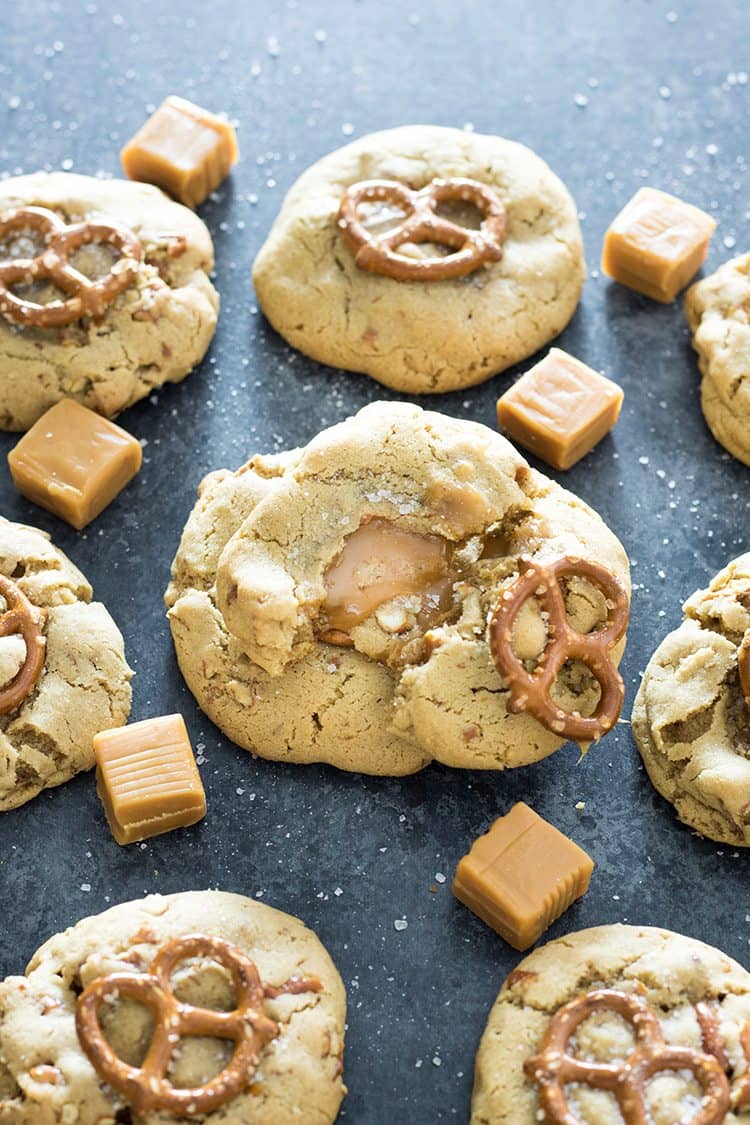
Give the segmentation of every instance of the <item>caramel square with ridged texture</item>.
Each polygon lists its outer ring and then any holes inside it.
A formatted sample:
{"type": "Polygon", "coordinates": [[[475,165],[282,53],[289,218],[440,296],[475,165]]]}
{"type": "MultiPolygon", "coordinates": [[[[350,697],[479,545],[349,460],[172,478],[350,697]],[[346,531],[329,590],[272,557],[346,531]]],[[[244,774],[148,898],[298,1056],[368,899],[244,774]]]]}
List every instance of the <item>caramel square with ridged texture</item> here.
{"type": "Polygon", "coordinates": [[[477,839],[468,854],[460,860],[452,886],[453,894],[511,945],[521,951],[528,949],[561,914],[588,889],[594,863],[584,850],[520,801],[507,814],[494,822],[487,833],[477,839]]]}
{"type": "Polygon", "coordinates": [[[137,439],[118,426],[71,399],[65,399],[52,406],[31,428],[7,455],[13,483],[22,495],[80,530],[100,514],[139,471],[142,461],[142,449],[137,439]]]}
{"type": "Polygon", "coordinates": [[[235,130],[229,122],[181,97],[169,96],[121,151],[122,166],[129,179],[157,185],[177,200],[193,208],[200,204],[225,178],[240,156],[235,130]]]}
{"type": "Polygon", "coordinates": [[[546,357],[522,376],[497,402],[498,425],[509,437],[557,469],[566,470],[588,453],[612,428],[618,419],[623,399],[622,388],[561,349],[552,348],[546,357]]]}
{"type": "Polygon", "coordinates": [[[670,303],[691,280],[705,260],[716,223],[713,218],[698,208],[662,191],[643,186],[617,216],[605,234],[601,264],[602,270],[613,279],[659,302],[670,303]]]}
{"type": "Polygon", "coordinates": [[[179,714],[154,718],[98,733],[93,741],[97,765],[97,789],[115,840],[122,845],[159,835],[176,828],[191,825],[202,819],[206,811],[205,794],[183,717],[179,714]]]}

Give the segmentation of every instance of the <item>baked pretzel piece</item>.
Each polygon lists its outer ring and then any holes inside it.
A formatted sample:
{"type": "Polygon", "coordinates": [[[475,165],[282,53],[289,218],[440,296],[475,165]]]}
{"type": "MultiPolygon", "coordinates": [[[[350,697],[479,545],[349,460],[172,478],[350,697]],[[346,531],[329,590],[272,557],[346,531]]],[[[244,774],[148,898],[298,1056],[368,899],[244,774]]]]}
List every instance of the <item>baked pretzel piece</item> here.
{"type": "Polygon", "coordinates": [[[266,1045],[279,1035],[279,1025],[264,1014],[264,999],[286,993],[317,992],[323,989],[318,978],[293,977],[279,987],[265,986],[254,963],[240,948],[219,938],[197,933],[169,940],[157,953],[148,973],[114,973],[90,982],[78,999],[76,1009],[76,1029],[81,1046],[97,1073],[126,1099],[136,1114],[160,1109],[175,1114],[207,1114],[242,1092],[250,1082],[266,1045]],[[117,1056],[105,1037],[98,1017],[102,1005],[124,996],[150,1007],[156,1021],[150,1045],[140,1067],[130,1066],[117,1056]],[[180,1002],[172,990],[171,977],[176,966],[189,957],[218,962],[231,974],[236,990],[236,1006],[231,1012],[202,1008],[180,1002]],[[234,1041],[234,1050],[228,1065],[213,1078],[196,1088],[176,1088],[167,1077],[171,1062],[181,1038],[198,1036],[234,1041]]]}
{"type": "Polygon", "coordinates": [[[611,650],[624,635],[629,619],[629,600],[625,588],[607,568],[592,561],[566,556],[544,563],[525,556],[520,559],[520,574],[503,592],[489,622],[489,643],[495,666],[509,684],[510,696],[507,706],[511,714],[527,711],[548,729],[566,738],[589,742],[598,740],[616,724],[624,699],[624,684],[611,658],[611,650]],[[600,685],[600,698],[591,717],[565,711],[552,699],[551,690],[567,661],[581,661],[600,685]],[[569,623],[560,579],[573,577],[585,579],[602,592],[607,602],[607,618],[604,625],[588,633],[579,633],[569,623]],[[536,599],[546,615],[547,643],[531,674],[513,650],[513,628],[521,607],[531,598],[536,599]]]}
{"type": "Polygon", "coordinates": [[[0,596],[5,600],[6,609],[0,616],[0,638],[19,634],[25,643],[26,651],[24,662],[14,677],[0,688],[0,715],[4,715],[16,709],[32,692],[41,674],[45,661],[46,643],[42,627],[47,611],[36,609],[14,581],[0,574],[0,596]]]}
{"type": "Polygon", "coordinates": [[[418,192],[396,181],[384,180],[361,181],[347,188],[342,199],[337,218],[338,226],[360,269],[390,277],[398,281],[439,281],[463,277],[490,262],[500,260],[507,226],[507,217],[504,205],[494,190],[472,179],[456,178],[436,179],[418,192]],[[405,212],[405,219],[395,227],[381,235],[367,229],[359,214],[359,209],[364,203],[388,203],[405,212]],[[464,202],[474,205],[483,216],[479,230],[470,229],[437,214],[437,205],[447,202],[464,202]],[[444,256],[428,258],[415,258],[398,252],[405,243],[431,243],[449,248],[452,252],[444,256]]]}
{"type": "Polygon", "coordinates": [[[67,225],[52,211],[43,207],[29,206],[0,213],[0,244],[16,232],[29,231],[42,236],[44,244],[41,252],[34,258],[0,259],[0,313],[8,320],[23,327],[50,328],[63,327],[84,317],[101,318],[113,300],[135,282],[143,249],[135,235],[125,227],[96,222],[85,222],[67,225]],[[117,257],[106,276],[92,281],[71,264],[70,257],[83,247],[91,244],[108,244],[115,250],[117,257]],[[13,292],[14,286],[47,280],[64,294],[67,299],[41,304],[13,292]]]}
{"type": "Polygon", "coordinates": [[[665,1043],[659,1022],[644,996],[610,989],[595,989],[564,1005],[553,1015],[542,1040],[540,1053],[524,1061],[524,1072],[538,1086],[540,1105],[547,1125],[581,1125],[580,1120],[570,1108],[565,1086],[578,1084],[613,1094],[626,1125],[649,1125],[652,1120],[646,1097],[646,1086],[658,1073],[666,1071],[689,1071],[703,1090],[700,1107],[687,1121],[692,1125],[722,1125],[730,1108],[730,1086],[721,1062],[711,1053],[665,1043]],[[606,1011],[625,1020],[632,1029],[636,1046],[627,1058],[617,1063],[596,1062],[579,1058],[570,1052],[570,1042],[580,1024],[593,1015],[606,1011]]]}

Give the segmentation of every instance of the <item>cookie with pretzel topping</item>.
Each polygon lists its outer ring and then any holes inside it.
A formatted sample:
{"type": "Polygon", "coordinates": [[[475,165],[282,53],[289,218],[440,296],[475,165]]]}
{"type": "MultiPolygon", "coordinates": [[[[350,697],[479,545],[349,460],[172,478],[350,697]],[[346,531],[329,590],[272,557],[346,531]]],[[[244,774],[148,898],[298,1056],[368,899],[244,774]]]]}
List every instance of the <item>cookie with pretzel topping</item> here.
{"type": "Polygon", "coordinates": [[[673,804],[680,819],[705,837],[735,846],[750,847],[750,553],[734,559],[714,577],[706,589],[696,591],[684,604],[684,621],[661,642],[648,663],[633,707],[632,731],[649,775],[656,789],[673,804]]]}
{"type": "Polygon", "coordinates": [[[598,516],[577,498],[532,469],[503,436],[483,426],[400,403],[376,403],[312,439],[304,448],[275,456],[256,456],[239,470],[208,476],[183,534],[166,597],[179,664],[200,705],[233,741],[266,758],[299,762],[324,761],[347,770],[396,775],[417,771],[432,758],[458,767],[502,769],[542,759],[571,738],[588,744],[612,729],[623,699],[617,667],[623,648],[629,601],[629,570],[624,549],[598,516]]]}
{"type": "Polygon", "coordinates": [[[650,927],[607,925],[569,934],[534,951],[508,976],[491,1011],[476,1059],[471,1125],[511,1122],[515,1125],[625,1125],[740,1125],[750,1112],[750,973],[720,951],[683,935],[650,927]]]}
{"type": "Polygon", "coordinates": [[[750,366],[747,359],[750,354],[750,253],[745,253],[726,262],[711,275],[693,284],[685,295],[684,308],[701,374],[701,407],[708,426],[716,440],[736,458],[750,466],[750,366]]]}
{"type": "Polygon", "coordinates": [[[204,356],[215,330],[219,297],[208,276],[213,264],[213,247],[209,232],[199,218],[152,186],[64,173],[37,173],[0,182],[0,430],[27,430],[52,404],[68,396],[111,418],[165,383],[182,380],[204,356]]]}
{"type": "Polygon", "coordinates": [[[130,710],[132,673],[126,662],[121,634],[103,604],[92,601],[92,589],[83,575],[42,531],[0,518],[0,813],[29,801],[42,790],[62,783],[95,764],[92,741],[97,732],[126,723],[130,710]]]}
{"type": "Polygon", "coordinates": [[[342,1063],[346,998],[340,975],[316,935],[295,918],[244,896],[214,890],[149,896],[87,918],[44,942],[22,976],[13,976],[0,983],[0,1120],[20,1125],[75,1121],[77,1125],[101,1125],[105,1122],[221,1121],[224,1125],[289,1125],[302,1121],[333,1123],[345,1092],[342,1063]]]}
{"type": "Polygon", "coordinates": [[[576,310],[584,278],[583,246],[575,205],[566,188],[539,156],[522,145],[506,139],[433,126],[407,126],[366,136],[332,153],[307,170],[292,187],[255,263],[253,277],[260,304],[272,325],[288,342],[320,362],[369,375],[389,387],[408,393],[436,393],[474,385],[528,357],[560,333],[576,310]]]}

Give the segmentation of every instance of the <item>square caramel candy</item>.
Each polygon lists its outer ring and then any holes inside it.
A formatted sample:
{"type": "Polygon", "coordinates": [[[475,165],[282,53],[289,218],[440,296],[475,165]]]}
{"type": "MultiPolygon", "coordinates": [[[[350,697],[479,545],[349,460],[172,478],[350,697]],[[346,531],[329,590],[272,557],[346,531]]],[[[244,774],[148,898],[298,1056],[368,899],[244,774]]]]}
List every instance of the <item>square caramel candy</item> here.
{"type": "Polygon", "coordinates": [[[177,200],[191,207],[196,207],[222,182],[238,159],[239,153],[235,130],[229,122],[180,97],[169,96],[121,151],[121,160],[125,173],[131,179],[157,185],[177,200]]]}
{"type": "Polygon", "coordinates": [[[184,721],[180,713],[150,719],[98,733],[93,740],[97,766],[97,789],[115,840],[122,845],[155,836],[179,827],[191,825],[202,819],[206,811],[205,794],[184,721]]]}
{"type": "Polygon", "coordinates": [[[498,425],[512,439],[556,468],[562,470],[568,469],[589,452],[609,431],[617,421],[623,399],[622,388],[564,351],[553,347],[547,356],[522,376],[497,402],[498,425]]]}
{"type": "Polygon", "coordinates": [[[605,234],[601,265],[602,270],[613,279],[655,300],[665,303],[671,302],[693,277],[705,260],[716,223],[710,216],[698,208],[660,190],[645,187],[640,189],[615,219],[605,234]]]}
{"type": "Polygon", "coordinates": [[[73,400],[65,399],[54,405],[39,419],[7,455],[13,481],[18,491],[28,499],[65,520],[79,531],[103,511],[140,469],[142,460],[141,444],[123,429],[73,400]]]}
{"type": "Polygon", "coordinates": [[[452,886],[453,894],[511,945],[521,951],[528,949],[561,914],[588,889],[594,863],[585,851],[520,801],[504,816],[495,821],[487,833],[477,839],[468,854],[460,860],[452,886]]]}

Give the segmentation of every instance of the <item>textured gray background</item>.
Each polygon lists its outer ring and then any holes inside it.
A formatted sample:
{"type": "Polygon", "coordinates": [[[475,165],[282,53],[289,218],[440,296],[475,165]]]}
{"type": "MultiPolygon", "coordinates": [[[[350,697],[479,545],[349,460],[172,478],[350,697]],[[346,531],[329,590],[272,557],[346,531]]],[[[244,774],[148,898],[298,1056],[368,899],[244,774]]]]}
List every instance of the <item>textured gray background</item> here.
{"type": "MultiPolygon", "coordinates": [[[[43,4],[31,1],[3,6],[0,42],[0,175],[57,167],[117,175],[119,149],[164,95],[177,92],[237,118],[243,159],[230,181],[201,211],[215,238],[223,314],[208,360],[186,382],[127,412],[121,422],[146,443],[144,468],[135,484],[86,532],[79,535],[18,497],[0,464],[0,511],[44,527],[84,570],[122,629],[136,674],[133,719],[180,709],[201,752],[210,811],[203,825],[122,851],[110,837],[89,775],[42,797],[0,821],[0,974],[20,971],[42,938],[86,914],[147,892],[216,886],[253,895],[299,915],[320,934],[342,971],[350,1002],[345,1074],[351,1091],[341,1117],[352,1122],[467,1120],[474,1053],[490,1003],[518,956],[451,897],[448,881],[472,838],[521,797],[591,851],[598,865],[588,897],[553,926],[551,937],[587,925],[625,920],[666,925],[714,943],[750,965],[749,857],[698,839],[651,790],[625,723],[579,765],[572,746],[539,765],[502,776],[430,768],[412,779],[389,781],[263,763],[230,746],[198,712],[176,669],[160,598],[179,534],[205,471],[241,463],[251,452],[295,445],[384,392],[366,378],[318,368],[278,340],[255,309],[249,268],[284,194],[303,167],[352,136],[398,123],[428,121],[508,135],[534,147],[566,181],[579,204],[591,273],[580,309],[559,343],[624,386],[623,417],[614,435],[564,479],[600,512],[629,547],[635,583],[631,636],[623,668],[630,702],[649,653],[680,616],[680,602],[729,558],[747,548],[747,471],[712,442],[699,413],[697,371],[679,304],[664,308],[605,281],[597,271],[602,234],[617,209],[646,181],[708,208],[719,221],[708,267],[749,246],[747,5],[693,0],[517,3],[273,2],[43,4]],[[437,871],[449,877],[431,894],[437,871]]],[[[494,425],[494,402],[510,379],[502,375],[480,389],[429,400],[432,407],[494,425]]],[[[3,455],[15,439],[0,437],[3,455]]]]}

